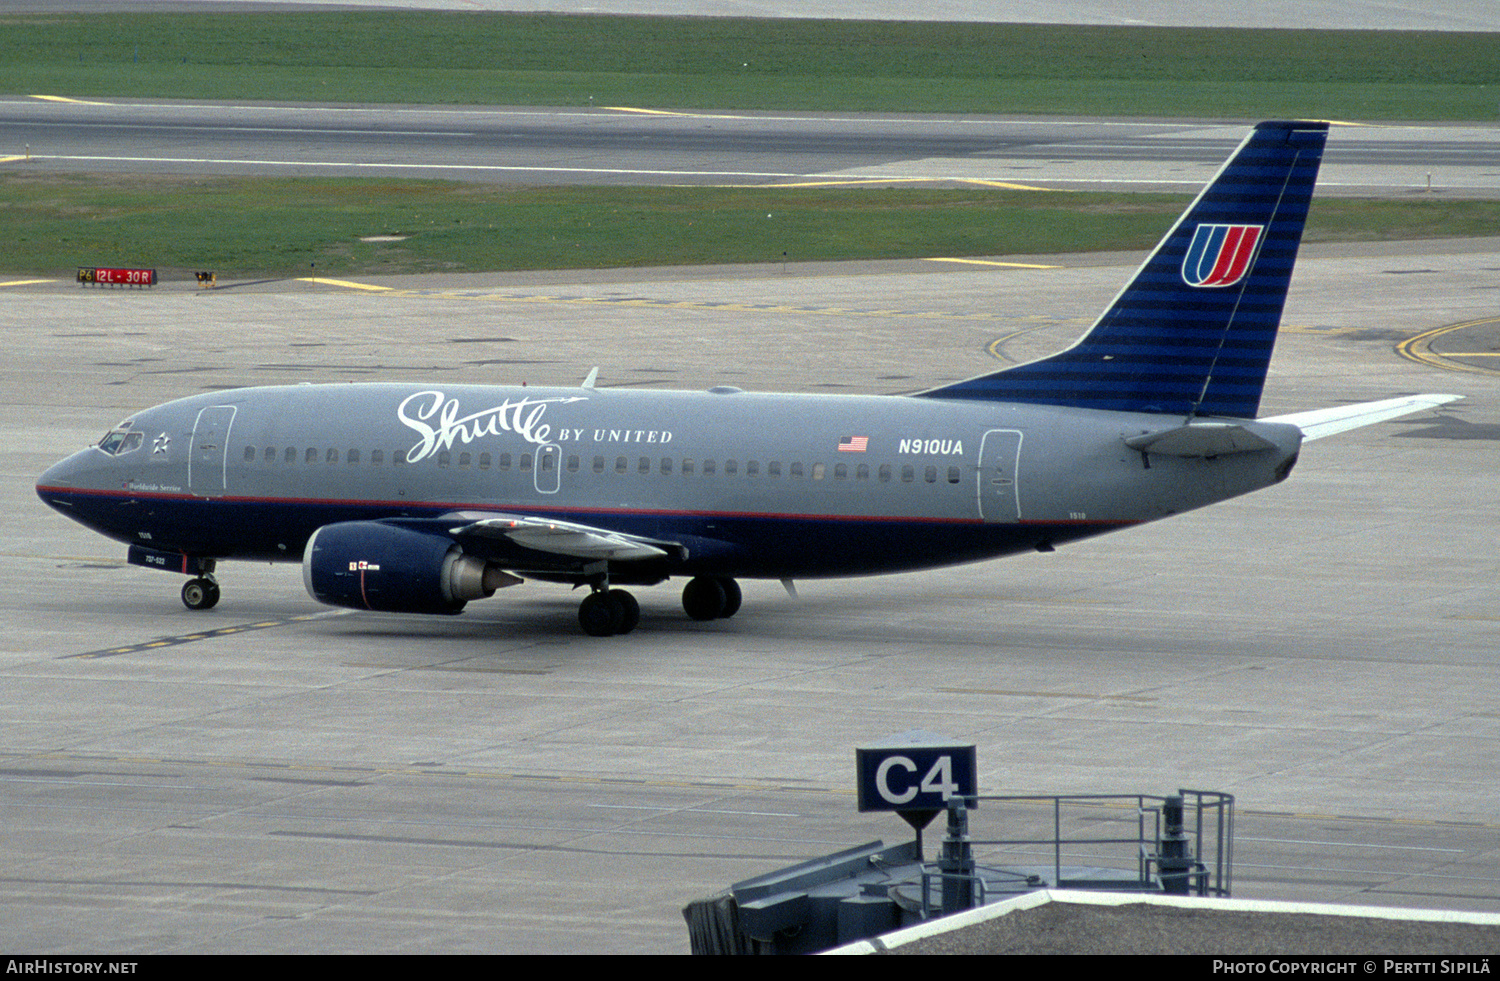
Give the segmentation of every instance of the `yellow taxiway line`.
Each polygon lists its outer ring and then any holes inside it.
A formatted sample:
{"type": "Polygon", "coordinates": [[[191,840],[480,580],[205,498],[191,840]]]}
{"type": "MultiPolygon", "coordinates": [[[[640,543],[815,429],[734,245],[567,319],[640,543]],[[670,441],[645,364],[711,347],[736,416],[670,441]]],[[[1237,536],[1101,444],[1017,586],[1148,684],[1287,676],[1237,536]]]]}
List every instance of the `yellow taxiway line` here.
{"type": "Polygon", "coordinates": [[[1037,269],[1054,269],[1062,267],[1056,265],[1036,264],[974,259],[951,257],[928,257],[925,261],[1012,268],[1037,269]]]}
{"type": "Polygon", "coordinates": [[[353,289],[377,292],[385,292],[394,291],[394,287],[389,287],[342,280],[317,277],[299,277],[296,281],[322,285],[330,285],[353,289]]]}
{"type": "Polygon", "coordinates": [[[74,104],[91,105],[111,105],[111,103],[86,100],[72,98],[52,95],[38,94],[32,94],[28,97],[40,100],[74,104]]]}
{"type": "Polygon", "coordinates": [[[1492,367],[1466,364],[1456,359],[1467,358],[1486,358],[1500,356],[1493,352],[1436,352],[1431,349],[1432,342],[1445,335],[1466,329],[1500,323],[1500,318],[1484,318],[1449,325],[1424,332],[1398,344],[1395,349],[1400,356],[1420,363],[1439,368],[1470,373],[1495,374],[1498,370],[1492,367]]]}

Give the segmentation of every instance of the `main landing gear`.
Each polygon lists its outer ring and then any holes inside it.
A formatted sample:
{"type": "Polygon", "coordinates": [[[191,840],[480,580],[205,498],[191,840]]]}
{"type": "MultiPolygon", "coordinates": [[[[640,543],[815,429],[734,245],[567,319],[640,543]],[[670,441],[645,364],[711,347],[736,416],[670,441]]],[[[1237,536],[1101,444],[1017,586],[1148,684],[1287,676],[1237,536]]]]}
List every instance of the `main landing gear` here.
{"type": "Polygon", "coordinates": [[[740,608],[742,601],[742,591],[733,578],[700,576],[691,580],[684,589],[682,599],[684,610],[693,619],[701,621],[733,617],[740,608]]]}
{"type": "Polygon", "coordinates": [[[220,587],[211,576],[203,576],[188,580],[183,586],[181,594],[182,601],[189,610],[209,610],[217,604],[220,598],[220,587]]]}
{"type": "Polygon", "coordinates": [[[630,592],[622,589],[601,588],[596,589],[581,602],[578,613],[579,621],[585,633],[591,636],[607,636],[630,633],[638,625],[640,617],[639,604],[630,592]]]}
{"type": "MultiPolygon", "coordinates": [[[[628,634],[639,624],[640,607],[633,595],[626,590],[608,587],[604,582],[592,583],[592,592],[580,603],[578,614],[580,625],[586,634],[598,637],[628,634]]],[[[732,578],[699,576],[689,581],[683,592],[683,606],[688,615],[698,621],[729,618],[737,614],[742,602],[742,592],[736,581],[732,578]]]]}

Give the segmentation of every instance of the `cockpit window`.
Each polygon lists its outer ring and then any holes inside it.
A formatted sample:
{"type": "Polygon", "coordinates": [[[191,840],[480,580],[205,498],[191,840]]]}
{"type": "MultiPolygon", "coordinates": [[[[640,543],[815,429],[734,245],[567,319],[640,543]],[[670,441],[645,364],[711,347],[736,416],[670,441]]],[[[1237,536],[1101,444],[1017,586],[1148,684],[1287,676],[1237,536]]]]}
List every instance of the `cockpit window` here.
{"type": "Polygon", "coordinates": [[[137,431],[130,431],[123,429],[115,429],[108,433],[98,444],[98,448],[109,455],[117,456],[131,452],[139,448],[143,444],[144,434],[137,431]]]}

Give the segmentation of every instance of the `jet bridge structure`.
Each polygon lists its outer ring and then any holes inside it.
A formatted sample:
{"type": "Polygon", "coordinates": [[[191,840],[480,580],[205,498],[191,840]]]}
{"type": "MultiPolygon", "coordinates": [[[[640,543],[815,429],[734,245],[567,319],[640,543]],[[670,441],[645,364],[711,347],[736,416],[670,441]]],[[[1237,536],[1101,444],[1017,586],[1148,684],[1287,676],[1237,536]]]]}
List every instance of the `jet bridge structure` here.
{"type": "Polygon", "coordinates": [[[995,796],[951,795],[944,810],[949,821],[935,860],[924,859],[919,820],[904,815],[917,829],[916,839],[890,847],[878,840],[737,883],[722,894],[691,903],[684,911],[694,954],[815,953],[963,910],[1046,888],[1226,897],[1231,895],[1234,797],[1226,793],[1184,789],[1173,795],[1120,794],[995,796]]]}

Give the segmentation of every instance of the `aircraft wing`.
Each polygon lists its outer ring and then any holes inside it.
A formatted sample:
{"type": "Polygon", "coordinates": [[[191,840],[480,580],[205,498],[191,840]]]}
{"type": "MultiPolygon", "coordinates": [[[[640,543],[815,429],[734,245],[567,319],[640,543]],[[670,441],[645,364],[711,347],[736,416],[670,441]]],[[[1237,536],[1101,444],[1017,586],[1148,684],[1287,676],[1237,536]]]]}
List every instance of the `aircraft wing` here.
{"type": "Polygon", "coordinates": [[[1463,398],[1463,396],[1450,394],[1423,394],[1264,418],[1257,421],[1293,424],[1302,430],[1304,442],[1381,422],[1426,409],[1434,408],[1463,398]]]}
{"type": "Polygon", "coordinates": [[[668,558],[686,558],[687,549],[683,545],[556,519],[519,515],[465,512],[450,515],[448,533],[460,542],[477,538],[502,547],[507,544],[559,557],[587,562],[602,561],[620,562],[668,558]]]}

